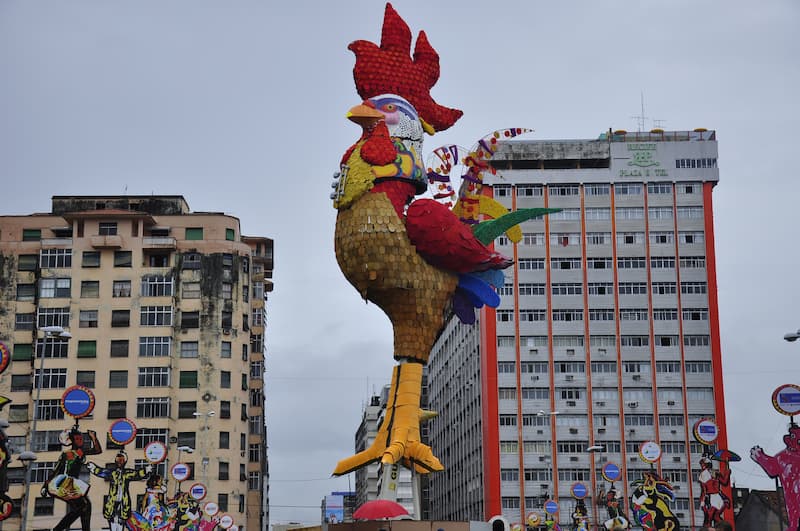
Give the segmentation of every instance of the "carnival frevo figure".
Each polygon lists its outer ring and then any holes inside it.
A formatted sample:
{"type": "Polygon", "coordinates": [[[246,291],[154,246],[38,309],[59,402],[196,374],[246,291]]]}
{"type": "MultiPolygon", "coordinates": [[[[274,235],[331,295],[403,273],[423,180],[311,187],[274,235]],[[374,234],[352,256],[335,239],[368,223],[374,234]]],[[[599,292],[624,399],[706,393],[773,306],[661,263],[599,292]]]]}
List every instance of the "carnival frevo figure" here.
{"type": "Polygon", "coordinates": [[[41,493],[43,497],[53,496],[66,502],[69,509],[67,513],[52,530],[55,531],[65,531],[69,529],[74,521],[80,518],[82,531],[90,531],[92,505],[87,495],[90,488],[89,483],[79,479],[79,475],[88,455],[96,455],[101,453],[101,448],[94,431],[88,431],[85,435],[76,428],[62,432],[59,438],[62,446],[67,447],[62,452],[54,468],[42,487],[41,493]]]}
{"type": "Polygon", "coordinates": [[[643,478],[632,483],[633,491],[631,496],[632,508],[636,521],[642,526],[645,531],[677,531],[680,527],[680,523],[668,504],[674,500],[675,496],[671,485],[660,478],[656,472],[648,471],[643,473],[643,478]]]}
{"type": "Polygon", "coordinates": [[[7,494],[8,485],[7,476],[7,467],[11,460],[11,453],[7,445],[7,437],[5,433],[5,428],[8,427],[8,423],[5,419],[0,419],[0,521],[4,520],[11,514],[13,504],[11,499],[7,494]]]}
{"type": "Polygon", "coordinates": [[[91,473],[108,481],[109,485],[108,495],[103,508],[103,515],[109,523],[111,531],[124,531],[126,527],[126,522],[130,516],[132,506],[129,486],[132,481],[144,480],[152,470],[152,465],[148,465],[144,468],[135,469],[126,467],[128,459],[125,451],[121,450],[116,455],[114,465],[110,467],[102,467],[90,462],[87,466],[91,473]]]}
{"type": "Polygon", "coordinates": [[[789,429],[789,433],[782,438],[786,448],[772,456],[765,454],[760,446],[756,446],[751,449],[751,458],[758,463],[771,478],[779,477],[783,488],[786,509],[789,519],[787,531],[797,531],[800,525],[800,426],[792,424],[789,429]]]}
{"type": "Polygon", "coordinates": [[[702,457],[700,461],[701,471],[698,478],[701,488],[701,506],[704,516],[703,527],[713,527],[722,520],[725,509],[730,507],[731,502],[721,488],[730,485],[730,469],[720,470],[714,470],[712,461],[706,457],[702,457]]]}

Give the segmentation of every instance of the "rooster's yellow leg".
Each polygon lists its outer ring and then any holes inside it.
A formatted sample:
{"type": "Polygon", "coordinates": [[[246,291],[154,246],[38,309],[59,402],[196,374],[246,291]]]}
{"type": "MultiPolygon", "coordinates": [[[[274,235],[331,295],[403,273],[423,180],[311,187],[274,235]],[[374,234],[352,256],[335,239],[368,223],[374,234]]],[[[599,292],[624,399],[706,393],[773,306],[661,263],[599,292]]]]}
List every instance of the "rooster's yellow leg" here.
{"type": "Polygon", "coordinates": [[[333,475],[343,475],[372,462],[380,461],[384,464],[402,463],[420,473],[443,470],[440,460],[434,456],[430,447],[420,441],[420,422],[430,418],[433,414],[420,408],[420,402],[423,364],[412,362],[402,362],[394,368],[385,415],[373,444],[365,450],[355,455],[339,461],[333,475]]]}

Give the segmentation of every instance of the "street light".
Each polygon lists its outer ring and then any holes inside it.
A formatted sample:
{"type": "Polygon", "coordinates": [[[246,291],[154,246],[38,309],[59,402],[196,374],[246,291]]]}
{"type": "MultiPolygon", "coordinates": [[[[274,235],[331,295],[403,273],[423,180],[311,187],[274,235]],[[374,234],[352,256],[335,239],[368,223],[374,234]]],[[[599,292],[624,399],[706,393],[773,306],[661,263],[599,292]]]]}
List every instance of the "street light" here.
{"type": "MultiPolygon", "coordinates": [[[[43,377],[45,354],[45,348],[42,348],[38,372],[39,376],[38,380],[34,372],[34,380],[36,384],[36,395],[33,406],[33,419],[30,432],[27,438],[27,450],[21,453],[20,460],[24,454],[29,461],[36,460],[32,445],[36,433],[38,417],[38,406],[39,406],[43,377]]],[[[44,334],[44,347],[47,343],[47,338],[69,339],[73,336],[61,326],[52,325],[39,328],[44,334]]],[[[27,507],[29,500],[31,480],[30,475],[31,467],[26,465],[25,474],[25,486],[24,503],[21,524],[21,531],[27,531],[27,520],[28,512],[27,507]]]]}
{"type": "Polygon", "coordinates": [[[793,342],[799,339],[800,339],[800,330],[799,330],[795,332],[791,332],[784,335],[784,339],[788,342],[793,342]]]}

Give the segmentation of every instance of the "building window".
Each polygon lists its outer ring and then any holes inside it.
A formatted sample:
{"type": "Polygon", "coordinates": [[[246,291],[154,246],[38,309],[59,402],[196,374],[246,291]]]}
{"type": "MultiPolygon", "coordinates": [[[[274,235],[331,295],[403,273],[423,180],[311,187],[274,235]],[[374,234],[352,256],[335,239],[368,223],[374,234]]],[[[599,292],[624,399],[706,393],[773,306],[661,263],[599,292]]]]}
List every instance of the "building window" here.
{"type": "MultiPolygon", "coordinates": [[[[232,328],[232,312],[228,311],[221,311],[221,320],[222,328],[228,328],[228,329],[232,328]]],[[[247,330],[246,323],[243,327],[244,330],[247,330]]]]}
{"type": "Polygon", "coordinates": [[[54,498],[46,498],[36,497],[34,503],[34,516],[50,516],[54,515],[54,498]]]}
{"type": "Polygon", "coordinates": [[[610,232],[587,232],[587,245],[609,245],[612,241],[610,232]]]}
{"type": "Polygon", "coordinates": [[[263,421],[261,415],[252,415],[248,420],[248,433],[252,435],[258,435],[262,434],[263,430],[263,421]]]}
{"type": "Polygon", "coordinates": [[[135,447],[138,449],[143,449],[150,443],[154,441],[159,441],[165,444],[168,444],[168,429],[159,429],[137,428],[135,447]]]}
{"type": "Polygon", "coordinates": [[[620,295],[647,295],[647,282],[620,282],[618,289],[620,295]]]}
{"type": "Polygon", "coordinates": [[[229,371],[221,371],[220,374],[220,387],[223,388],[231,388],[231,372],[229,371]]]}
{"type": "Polygon", "coordinates": [[[697,321],[704,321],[708,320],[708,309],[704,308],[683,308],[682,311],[682,317],[684,321],[690,320],[697,321]]]}
{"type": "Polygon", "coordinates": [[[112,287],[112,297],[131,297],[131,280],[114,280],[112,287]]]}
{"type": "Polygon", "coordinates": [[[646,267],[646,261],[645,257],[619,257],[617,260],[617,267],[620,269],[642,269],[646,267]]]}
{"type": "Polygon", "coordinates": [[[71,268],[72,264],[72,249],[42,249],[40,253],[40,268],[71,268]]]}
{"type": "Polygon", "coordinates": [[[221,344],[220,358],[230,358],[232,357],[231,352],[232,347],[231,342],[224,341],[221,344]]]}
{"type": "Polygon", "coordinates": [[[99,230],[98,234],[104,236],[117,235],[117,222],[99,222],[99,230]]]}
{"type": "Polygon", "coordinates": [[[182,341],[180,345],[181,346],[180,353],[180,358],[198,358],[199,354],[199,343],[195,341],[182,341]]]}
{"type": "Polygon", "coordinates": [[[126,327],[130,326],[130,310],[112,310],[111,327],[126,327]]]}
{"type": "Polygon", "coordinates": [[[671,257],[651,257],[650,261],[652,269],[675,269],[675,258],[671,257]]]}
{"type": "Polygon", "coordinates": [[[34,413],[36,419],[41,420],[63,420],[65,417],[64,411],[61,406],[61,399],[44,399],[38,401],[37,407],[34,413]]]}
{"type": "Polygon", "coordinates": [[[229,463],[221,461],[219,463],[218,480],[229,480],[229,463]]]}
{"type": "Polygon", "coordinates": [[[80,370],[76,372],[76,384],[84,386],[88,388],[95,388],[95,371],[84,371],[80,370]]]}
{"type": "Polygon", "coordinates": [[[71,294],[71,278],[57,278],[43,279],[45,278],[39,280],[39,294],[41,298],[70,298],[71,294]]]}
{"type": "Polygon", "coordinates": [[[705,347],[709,346],[710,340],[709,335],[684,335],[684,346],[689,347],[705,347]]]}
{"type": "Polygon", "coordinates": [[[28,411],[28,404],[16,405],[9,405],[9,409],[8,422],[26,422],[29,420],[28,411]]]}
{"type": "Polygon", "coordinates": [[[150,252],[146,255],[148,267],[169,267],[170,261],[170,253],[154,252],[150,252]]]}
{"type": "Polygon", "coordinates": [[[194,227],[192,228],[185,228],[185,240],[203,240],[203,227],[194,227]]]}
{"type": "Polygon", "coordinates": [[[672,207],[648,207],[648,216],[650,220],[673,220],[673,212],[672,207]]]}
{"type": "Polygon", "coordinates": [[[178,418],[193,418],[194,414],[197,410],[197,401],[180,401],[179,403],[178,418]]]}
{"type": "Polygon", "coordinates": [[[33,349],[32,344],[22,344],[16,343],[13,345],[12,356],[12,361],[27,361],[32,359],[33,353],[33,349]]]}
{"type": "Polygon", "coordinates": [[[552,317],[553,321],[583,321],[583,309],[553,309],[552,312],[552,317]]]}
{"type": "Polygon", "coordinates": [[[79,328],[98,328],[98,310],[79,310],[79,328]]]}
{"type": "Polygon", "coordinates": [[[82,267],[87,268],[95,268],[100,267],[101,263],[101,253],[97,251],[84,251],[82,254],[82,267]]]}
{"type": "Polygon", "coordinates": [[[219,435],[219,442],[218,449],[230,449],[230,433],[226,431],[221,431],[219,435]]]}
{"type": "Polygon", "coordinates": [[[615,215],[617,220],[640,220],[644,219],[644,207],[616,207],[615,211],[615,215]]]}
{"type": "Polygon", "coordinates": [[[615,195],[642,195],[642,183],[619,183],[615,185],[615,195]]]}
{"type": "Polygon", "coordinates": [[[142,306],[140,312],[140,326],[172,326],[172,306],[142,306]]]}
{"type": "Polygon", "coordinates": [[[109,372],[109,387],[114,388],[128,388],[128,370],[113,370],[109,372]]]}
{"type": "Polygon", "coordinates": [[[63,328],[69,328],[69,308],[38,308],[39,316],[37,324],[37,328],[43,328],[46,326],[59,326],[63,328]]]}
{"type": "Polygon", "coordinates": [[[231,419],[231,405],[230,401],[220,401],[220,418],[225,419],[231,419]]]}
{"type": "Polygon", "coordinates": [[[196,312],[181,312],[181,328],[188,329],[199,328],[199,312],[195,311],[196,312]]]}
{"type": "Polygon", "coordinates": [[[669,183],[648,183],[647,190],[649,194],[672,194],[672,185],[669,183]]]}
{"type": "Polygon", "coordinates": [[[519,258],[519,271],[528,270],[544,270],[544,259],[540,258],[519,258]]]}
{"type": "Polygon", "coordinates": [[[168,387],[170,383],[170,367],[140,367],[138,370],[138,374],[137,383],[139,387],[168,387]]]}
{"type": "Polygon", "coordinates": [[[182,282],[182,297],[186,299],[197,299],[201,297],[201,291],[200,282],[182,282]]]}
{"type": "Polygon", "coordinates": [[[41,229],[23,229],[22,237],[22,241],[41,241],[41,229]]]}
{"type": "Polygon", "coordinates": [[[114,251],[114,267],[132,267],[132,251],[114,251]]]}
{"type": "Polygon", "coordinates": [[[679,231],[678,235],[679,237],[679,243],[686,244],[702,244],[705,240],[703,231],[679,231]]]}
{"type": "Polygon", "coordinates": [[[111,340],[110,347],[110,357],[128,357],[129,351],[129,340],[111,340]]]}
{"type": "Polygon", "coordinates": [[[229,510],[228,509],[228,494],[224,493],[219,493],[218,496],[217,505],[219,506],[219,510],[224,512],[229,510]]]}
{"type": "Polygon", "coordinates": [[[226,228],[226,233],[225,231],[227,241],[235,241],[235,231],[234,229],[226,228]]]}
{"type": "Polygon", "coordinates": [[[703,206],[678,206],[677,209],[677,217],[680,219],[703,219],[703,206]]]}
{"type": "Polygon", "coordinates": [[[18,283],[16,287],[16,301],[34,301],[36,293],[35,284],[31,283],[18,283]]]}
{"type": "Polygon", "coordinates": [[[179,376],[179,388],[198,388],[198,378],[197,371],[180,371],[179,376]]]}
{"type": "Polygon", "coordinates": [[[655,232],[650,232],[649,237],[650,243],[654,245],[661,244],[670,244],[674,243],[674,233],[671,231],[653,231],[655,232]]]}
{"type": "Polygon", "coordinates": [[[34,313],[17,313],[15,319],[15,330],[33,330],[36,317],[34,313]]]}
{"type": "Polygon", "coordinates": [[[159,297],[164,296],[172,296],[173,292],[173,280],[171,275],[148,275],[142,277],[141,286],[141,296],[148,296],[159,297]]]}
{"type": "Polygon", "coordinates": [[[232,298],[232,284],[228,282],[223,282],[222,285],[222,290],[221,292],[223,301],[224,300],[231,300],[232,298]]]}
{"type": "Polygon", "coordinates": [[[201,255],[198,253],[186,253],[183,257],[182,265],[182,269],[201,269],[201,255]]]}
{"type": "Polygon", "coordinates": [[[99,298],[99,281],[81,281],[81,289],[80,298],[99,298]]]}
{"type": "Polygon", "coordinates": [[[77,358],[96,358],[97,352],[96,344],[96,340],[80,340],[78,343],[77,358]]]}
{"type": "Polygon", "coordinates": [[[31,375],[29,374],[21,374],[17,375],[11,375],[11,392],[30,392],[32,388],[31,375]]]}
{"type": "Polygon", "coordinates": [[[146,357],[161,357],[170,355],[171,347],[171,338],[167,336],[148,336],[148,337],[139,337],[139,356],[146,357]]]}
{"type": "Polygon", "coordinates": [[[137,417],[142,418],[168,418],[170,415],[170,397],[139,397],[137,400],[137,417]]]}

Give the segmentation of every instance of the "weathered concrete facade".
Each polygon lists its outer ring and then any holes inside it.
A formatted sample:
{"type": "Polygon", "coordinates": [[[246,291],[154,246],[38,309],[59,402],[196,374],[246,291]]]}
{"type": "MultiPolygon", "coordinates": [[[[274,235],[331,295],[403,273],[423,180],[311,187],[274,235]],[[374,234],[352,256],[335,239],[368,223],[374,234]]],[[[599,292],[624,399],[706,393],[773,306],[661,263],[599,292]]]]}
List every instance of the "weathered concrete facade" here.
{"type": "MultiPolygon", "coordinates": [[[[242,236],[238,218],[220,213],[193,213],[182,196],[54,196],[51,213],[0,217],[0,340],[12,350],[12,363],[0,379],[0,394],[13,400],[2,416],[11,422],[6,432],[16,452],[31,448],[39,457],[32,466],[33,486],[28,504],[28,521],[33,529],[52,528],[63,514],[64,502],[39,497],[40,485],[59,456],[58,433],[72,424],[57,405],[66,387],[78,384],[91,388],[97,400],[92,416],[80,421],[81,429],[97,431],[105,453],[89,459],[100,465],[113,462],[116,448],[105,434],[116,419],[129,417],[138,427],[137,439],[126,446],[130,465],[144,466],[143,446],[156,439],[169,446],[168,461],[159,467],[164,478],[178,458],[178,445],[195,449],[180,456],[193,470],[183,489],[198,481],[208,487],[207,499],[222,504],[240,529],[261,530],[268,526],[266,432],[263,388],[266,293],[272,290],[273,242],[269,238],[242,236]],[[67,341],[45,336],[44,326],[60,326],[72,335],[67,341]],[[38,384],[42,389],[38,410],[33,409],[38,384]],[[37,417],[36,433],[31,433],[33,417],[37,417]]],[[[92,529],[108,527],[101,514],[106,485],[95,477],[90,494],[94,507],[92,529]]],[[[19,502],[23,492],[21,468],[11,468],[9,496],[19,502]]],[[[141,493],[145,487],[133,484],[131,491],[141,493]]],[[[169,493],[175,492],[176,482],[170,478],[169,493]]]]}

